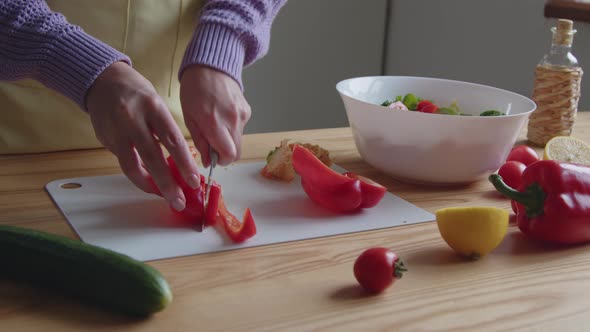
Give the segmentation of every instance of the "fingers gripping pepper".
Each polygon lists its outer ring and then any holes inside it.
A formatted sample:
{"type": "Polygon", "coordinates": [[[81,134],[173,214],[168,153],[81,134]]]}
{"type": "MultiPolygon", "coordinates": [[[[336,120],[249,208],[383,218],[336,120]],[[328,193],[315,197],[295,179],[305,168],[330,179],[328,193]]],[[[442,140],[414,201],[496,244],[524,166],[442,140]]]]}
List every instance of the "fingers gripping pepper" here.
{"type": "Polygon", "coordinates": [[[534,238],[547,242],[563,244],[572,244],[590,242],[590,167],[586,166],[549,160],[541,160],[530,165],[523,173],[521,186],[517,190],[508,186],[498,174],[490,175],[489,180],[500,193],[515,201],[517,206],[516,213],[518,227],[524,233],[534,238]]]}

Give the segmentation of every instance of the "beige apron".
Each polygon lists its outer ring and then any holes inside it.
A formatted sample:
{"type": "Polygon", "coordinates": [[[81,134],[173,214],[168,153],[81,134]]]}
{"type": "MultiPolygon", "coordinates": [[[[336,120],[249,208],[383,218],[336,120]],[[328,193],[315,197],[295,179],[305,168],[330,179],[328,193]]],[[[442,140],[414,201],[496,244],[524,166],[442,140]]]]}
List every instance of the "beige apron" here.
{"type": "MultiPolygon", "coordinates": [[[[186,46],[189,42],[196,25],[201,4],[199,0],[47,0],[48,4],[53,11],[62,13],[70,23],[81,26],[87,33],[106,43],[130,57],[134,68],[149,80],[163,99],[186,137],[190,137],[183,121],[179,97],[179,85],[177,74],[186,46]]],[[[23,80],[16,82],[0,82],[0,154],[29,153],[103,147],[96,138],[88,115],[73,102],[56,92],[33,80],[23,80]]]]}

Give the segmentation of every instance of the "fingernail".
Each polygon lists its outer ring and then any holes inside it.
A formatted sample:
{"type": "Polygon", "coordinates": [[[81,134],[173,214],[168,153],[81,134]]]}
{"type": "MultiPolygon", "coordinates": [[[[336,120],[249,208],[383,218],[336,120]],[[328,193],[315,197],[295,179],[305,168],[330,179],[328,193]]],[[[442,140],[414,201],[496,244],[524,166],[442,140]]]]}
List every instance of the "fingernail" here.
{"type": "Polygon", "coordinates": [[[199,178],[196,174],[191,174],[188,179],[188,183],[191,188],[196,189],[200,187],[200,183],[199,178]]]}
{"type": "Polygon", "coordinates": [[[180,211],[184,210],[185,206],[185,204],[180,198],[176,198],[172,203],[171,205],[175,210],[180,212],[180,211]]]}

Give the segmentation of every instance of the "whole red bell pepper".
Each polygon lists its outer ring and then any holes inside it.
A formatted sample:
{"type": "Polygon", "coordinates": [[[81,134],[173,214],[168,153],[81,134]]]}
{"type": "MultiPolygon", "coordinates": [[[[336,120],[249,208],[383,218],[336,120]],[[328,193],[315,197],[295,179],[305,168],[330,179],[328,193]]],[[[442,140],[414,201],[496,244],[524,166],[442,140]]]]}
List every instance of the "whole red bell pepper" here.
{"type": "Polygon", "coordinates": [[[300,176],[302,186],[306,194],[316,203],[326,208],[336,212],[353,212],[363,208],[367,208],[374,207],[383,197],[387,189],[383,186],[367,178],[363,177],[351,172],[340,174],[327,166],[309,150],[299,145],[293,147],[292,163],[295,170],[300,176]]]}
{"type": "Polygon", "coordinates": [[[489,180],[499,192],[516,202],[516,213],[517,225],[522,232],[536,239],[557,244],[573,244],[590,242],[590,167],[576,164],[547,160],[542,160],[529,165],[523,173],[521,186],[515,189],[508,186],[498,174],[489,175],[489,180]]]}

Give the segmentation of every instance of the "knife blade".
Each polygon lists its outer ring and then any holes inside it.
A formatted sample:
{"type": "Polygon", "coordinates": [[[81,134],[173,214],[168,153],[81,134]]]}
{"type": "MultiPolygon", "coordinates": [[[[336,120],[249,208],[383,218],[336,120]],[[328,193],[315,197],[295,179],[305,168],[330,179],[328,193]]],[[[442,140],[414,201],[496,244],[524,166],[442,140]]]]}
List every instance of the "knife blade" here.
{"type": "MultiPolygon", "coordinates": [[[[205,197],[205,211],[207,211],[209,201],[211,182],[212,184],[213,169],[216,167],[218,156],[211,146],[209,146],[209,151],[210,161],[209,172],[207,180],[207,185],[205,197]]],[[[203,230],[204,226],[204,217],[201,221],[201,227],[203,230]]]]}

